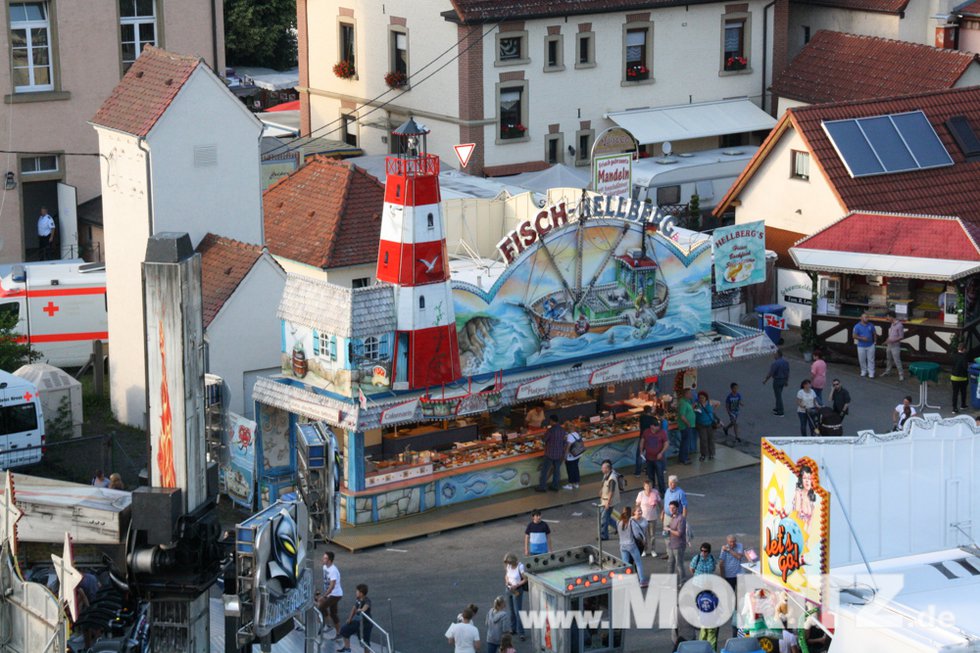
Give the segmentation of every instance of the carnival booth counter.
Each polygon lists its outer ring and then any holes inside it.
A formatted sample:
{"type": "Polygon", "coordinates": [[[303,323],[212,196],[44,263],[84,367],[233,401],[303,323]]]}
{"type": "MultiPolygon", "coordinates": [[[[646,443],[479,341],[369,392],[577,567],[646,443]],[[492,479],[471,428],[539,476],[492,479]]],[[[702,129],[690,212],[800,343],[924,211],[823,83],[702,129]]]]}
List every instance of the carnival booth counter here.
{"type": "MultiPolygon", "coordinates": [[[[598,472],[604,458],[621,468],[635,463],[638,435],[635,405],[615,406],[608,398],[634,383],[633,401],[651,378],[769,353],[774,346],[757,330],[712,319],[712,237],[678,228],[652,205],[625,197],[584,192],[555,198],[549,206],[527,207],[496,246],[473,249],[482,271],[478,276],[454,266],[447,239],[459,225],[445,225],[441,212],[438,157],[426,152],[427,129],[410,119],[391,132],[396,155],[388,156],[375,284],[352,289],[301,275],[289,275],[277,313],[281,321],[281,375],[274,379],[259,378],[253,389],[257,419],[256,473],[262,503],[273,500],[286,488],[296,464],[291,442],[296,424],[314,420],[329,425],[340,444],[342,519],[351,526],[383,521],[529,487],[539,476],[543,442],[538,428],[550,413],[582,433],[587,448],[579,463],[583,476],[598,472]],[[531,418],[526,407],[533,402],[544,406],[531,418]]],[[[757,240],[739,232],[728,241],[757,240]]]]}

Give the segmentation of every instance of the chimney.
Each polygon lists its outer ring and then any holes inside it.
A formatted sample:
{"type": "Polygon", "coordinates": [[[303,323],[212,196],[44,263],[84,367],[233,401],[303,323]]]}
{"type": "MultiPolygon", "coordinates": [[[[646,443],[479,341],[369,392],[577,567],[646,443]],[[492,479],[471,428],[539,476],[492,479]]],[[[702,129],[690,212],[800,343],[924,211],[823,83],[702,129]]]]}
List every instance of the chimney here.
{"type": "Polygon", "coordinates": [[[788,54],[789,44],[789,22],[790,0],[775,0],[773,15],[772,60],[773,64],[772,68],[771,79],[776,79],[788,65],[789,58],[788,54]]]}

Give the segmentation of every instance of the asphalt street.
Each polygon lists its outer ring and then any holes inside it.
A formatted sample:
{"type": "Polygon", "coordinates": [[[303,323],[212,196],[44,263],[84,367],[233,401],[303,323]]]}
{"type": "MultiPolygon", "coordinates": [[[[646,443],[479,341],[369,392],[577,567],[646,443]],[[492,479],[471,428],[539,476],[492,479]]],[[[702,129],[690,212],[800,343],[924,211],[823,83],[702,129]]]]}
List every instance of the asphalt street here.
{"type": "MultiPolygon", "coordinates": [[[[447,627],[464,606],[474,602],[481,609],[475,620],[482,633],[485,613],[494,597],[504,594],[502,557],[508,552],[522,553],[523,532],[529,516],[519,515],[449,532],[355,554],[335,550],[345,593],[340,613],[349,612],[355,584],[368,583],[376,617],[391,633],[398,652],[451,651],[443,635],[447,627]]],[[[708,391],[712,398],[723,399],[731,381],[739,382],[745,403],[741,426],[742,450],[757,456],[761,437],[799,435],[799,424],[795,412],[795,395],[801,380],[809,376],[809,363],[805,363],[793,343],[783,346],[792,374],[784,398],[787,407],[785,417],[772,416],[773,396],[770,385],[761,385],[772,358],[761,358],[701,370],[698,388],[708,391]]],[[[727,533],[736,533],[747,546],[759,547],[760,482],[758,465],[690,479],[683,486],[689,494],[689,515],[696,542],[707,541],[719,549],[727,533]]],[[[868,428],[879,432],[890,430],[892,410],[905,394],[918,398],[918,383],[907,376],[902,384],[895,375],[874,379],[860,378],[855,361],[829,361],[828,379],[839,378],[852,396],[851,413],[844,423],[846,436],[868,428]]],[[[595,541],[595,513],[590,501],[548,511],[544,516],[552,528],[554,548],[563,548],[595,541]]],[[[628,633],[626,651],[671,651],[669,631],[633,631],[628,633]]],[[[949,405],[948,379],[932,392],[930,402],[949,405]]],[[[657,560],[644,559],[647,572],[664,572],[667,564],[662,556],[657,560]]],[[[519,653],[531,651],[530,642],[516,644],[519,653]]],[[[639,483],[629,474],[631,494],[639,483]]],[[[315,559],[328,547],[318,546],[315,559]]],[[[724,628],[721,637],[729,636],[724,628]]]]}

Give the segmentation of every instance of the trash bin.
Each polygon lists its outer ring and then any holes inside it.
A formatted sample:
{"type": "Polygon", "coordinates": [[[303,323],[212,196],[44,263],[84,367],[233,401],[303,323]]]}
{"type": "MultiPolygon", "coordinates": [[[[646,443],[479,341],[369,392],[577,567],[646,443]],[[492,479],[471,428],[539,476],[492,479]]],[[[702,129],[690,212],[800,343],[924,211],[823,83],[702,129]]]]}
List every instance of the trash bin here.
{"type": "Polygon", "coordinates": [[[759,329],[764,331],[774,344],[778,345],[782,344],[781,330],[777,328],[765,325],[765,314],[772,314],[778,316],[782,316],[786,307],[778,304],[757,306],[754,310],[759,315],[759,329]]]}
{"type": "Polygon", "coordinates": [[[970,364],[968,369],[970,402],[973,409],[980,409],[980,387],[978,387],[978,378],[980,378],[980,364],[976,363],[970,364]]]}

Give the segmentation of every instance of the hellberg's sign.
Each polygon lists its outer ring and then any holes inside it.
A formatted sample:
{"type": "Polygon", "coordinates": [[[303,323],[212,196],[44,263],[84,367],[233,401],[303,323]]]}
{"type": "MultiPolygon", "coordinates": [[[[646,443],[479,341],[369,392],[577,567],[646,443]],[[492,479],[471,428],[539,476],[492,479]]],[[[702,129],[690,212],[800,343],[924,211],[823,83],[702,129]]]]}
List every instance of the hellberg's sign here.
{"type": "MultiPolygon", "coordinates": [[[[600,195],[592,195],[579,205],[582,209],[582,216],[578,215],[578,208],[562,202],[543,209],[533,218],[523,222],[500,241],[497,246],[507,264],[512,263],[520,254],[540,240],[551,231],[583,217],[587,219],[615,218],[642,223],[653,222],[656,215],[656,208],[653,204],[620,196],[600,195]]],[[[659,230],[669,237],[673,230],[671,216],[667,216],[660,221],[659,230]]]]}

